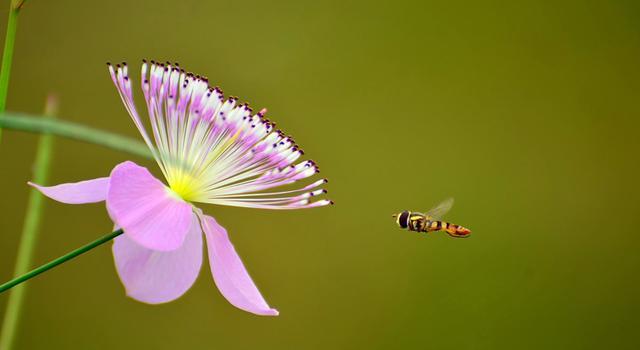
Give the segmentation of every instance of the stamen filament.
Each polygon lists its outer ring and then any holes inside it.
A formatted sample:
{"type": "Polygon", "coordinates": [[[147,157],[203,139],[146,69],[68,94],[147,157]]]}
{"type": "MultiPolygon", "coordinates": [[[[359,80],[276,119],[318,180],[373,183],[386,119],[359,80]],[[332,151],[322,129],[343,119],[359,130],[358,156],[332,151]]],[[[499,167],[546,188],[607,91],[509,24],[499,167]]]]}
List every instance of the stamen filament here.
{"type": "Polygon", "coordinates": [[[151,141],[135,108],[126,64],[110,67],[110,73],[128,112],[152,151],[171,189],[184,200],[198,202],[253,207],[260,203],[260,207],[287,209],[324,205],[330,201],[318,201],[311,203],[307,198],[313,194],[304,192],[319,185],[305,186],[297,190],[274,192],[261,192],[274,187],[290,184],[314,175],[319,170],[313,161],[295,162],[304,154],[291,137],[274,128],[275,124],[264,118],[266,108],[254,114],[247,104],[240,104],[235,96],[225,99],[220,88],[209,88],[207,79],[180,69],[177,64],[142,61],[142,88],[147,107],[155,146],[151,141]],[[279,195],[291,195],[286,197],[273,198],[279,195]]]}

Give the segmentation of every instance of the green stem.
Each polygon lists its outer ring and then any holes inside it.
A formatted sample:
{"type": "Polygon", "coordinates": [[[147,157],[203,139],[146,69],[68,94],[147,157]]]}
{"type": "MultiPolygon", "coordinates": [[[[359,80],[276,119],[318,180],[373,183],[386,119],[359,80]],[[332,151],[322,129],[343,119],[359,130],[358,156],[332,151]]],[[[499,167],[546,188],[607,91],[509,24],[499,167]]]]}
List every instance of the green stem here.
{"type": "Polygon", "coordinates": [[[102,237],[84,246],[70,252],[39,267],[25,274],[15,278],[1,285],[0,286],[0,293],[1,293],[9,289],[57,266],[82,254],[107,242],[124,233],[123,229],[119,229],[102,237]]]}
{"type": "MultiPolygon", "coordinates": [[[[18,276],[27,272],[31,264],[33,253],[35,248],[42,210],[42,201],[43,197],[37,190],[32,189],[29,194],[28,203],[15,265],[14,276],[18,276]]],[[[7,350],[11,348],[14,340],[19,322],[20,311],[23,303],[25,291],[24,286],[20,286],[12,291],[9,298],[2,326],[0,342],[0,349],[7,350]]],[[[40,137],[36,153],[36,158],[34,166],[34,182],[43,184],[47,182],[51,158],[53,139],[52,135],[45,134],[40,137]]],[[[53,118],[57,112],[57,100],[51,96],[47,100],[44,118],[53,118]]]]}
{"type": "Polygon", "coordinates": [[[10,129],[38,133],[47,133],[107,147],[116,150],[148,158],[152,157],[150,150],[144,143],[125,137],[115,134],[91,128],[78,124],[57,120],[44,119],[40,117],[31,116],[27,114],[10,112],[5,114],[0,115],[0,128],[10,129]]]}
{"type": "MultiPolygon", "coordinates": [[[[36,244],[42,211],[42,196],[36,189],[32,189],[29,193],[29,199],[27,203],[27,211],[25,215],[15,268],[13,276],[20,276],[29,270],[36,244]]],[[[24,298],[25,290],[23,285],[11,291],[4,316],[0,333],[0,350],[8,350],[12,348],[20,320],[20,312],[24,298]]],[[[36,183],[47,183],[47,178],[49,174],[49,166],[51,163],[51,155],[53,143],[53,136],[45,134],[40,137],[36,154],[36,159],[34,165],[34,171],[33,178],[36,183]]],[[[47,100],[45,108],[44,118],[54,118],[58,108],[56,99],[50,96],[47,100]]]]}
{"type": "MultiPolygon", "coordinates": [[[[18,16],[24,2],[23,0],[12,0],[8,16],[4,47],[0,69],[0,113],[3,113],[6,109],[6,103],[8,91],[9,80],[13,57],[16,33],[18,21],[18,16]]],[[[1,138],[1,130],[0,128],[0,140],[1,138]]]]}

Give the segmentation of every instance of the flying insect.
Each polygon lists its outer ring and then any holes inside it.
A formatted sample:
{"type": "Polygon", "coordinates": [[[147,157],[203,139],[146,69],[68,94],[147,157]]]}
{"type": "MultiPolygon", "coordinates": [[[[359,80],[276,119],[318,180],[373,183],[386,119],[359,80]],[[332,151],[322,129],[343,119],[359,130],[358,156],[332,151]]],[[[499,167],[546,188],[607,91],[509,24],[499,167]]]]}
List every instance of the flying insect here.
{"type": "Polygon", "coordinates": [[[454,202],[453,198],[448,198],[436,206],[425,213],[406,211],[406,210],[394,215],[393,216],[400,228],[406,229],[410,231],[419,232],[427,232],[444,231],[452,237],[461,238],[470,236],[471,230],[459,225],[440,220],[451,208],[454,202]]]}

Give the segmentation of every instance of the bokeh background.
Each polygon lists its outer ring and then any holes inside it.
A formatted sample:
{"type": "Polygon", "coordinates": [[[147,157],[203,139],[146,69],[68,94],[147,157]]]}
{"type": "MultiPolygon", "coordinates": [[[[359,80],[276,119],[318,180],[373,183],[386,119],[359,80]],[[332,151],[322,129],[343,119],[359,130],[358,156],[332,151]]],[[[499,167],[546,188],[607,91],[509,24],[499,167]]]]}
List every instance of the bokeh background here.
{"type": "MultiPolygon", "coordinates": [[[[393,349],[541,349],[637,349],[640,345],[640,286],[639,179],[640,7],[637,1],[160,1],[31,1],[21,13],[7,109],[39,114],[49,91],[60,96],[60,118],[138,138],[109,78],[104,62],[125,60],[135,67],[141,58],[176,61],[257,108],[268,107],[273,120],[300,143],[308,155],[319,163],[336,206],[309,211],[279,212],[209,206],[205,209],[223,223],[266,300],[282,313],[278,318],[257,317],[234,308],[217,292],[207,268],[186,296],[167,305],[149,306],[127,298],[115,272],[107,245],[30,281],[16,349],[393,349]],[[457,201],[447,218],[474,230],[471,238],[459,241],[443,234],[419,235],[399,230],[389,215],[404,209],[424,211],[450,195],[457,201]]],[[[23,219],[37,135],[4,130],[0,150],[0,281],[11,277],[23,219]]],[[[40,264],[109,232],[111,227],[103,205],[69,206],[47,200],[34,263],[40,264]]],[[[150,161],[75,141],[56,139],[51,184],[105,176],[115,164],[129,158],[158,171],[150,161]]],[[[4,311],[7,295],[0,295],[0,312],[4,311]]],[[[6,23],[6,5],[0,23],[6,23]]]]}

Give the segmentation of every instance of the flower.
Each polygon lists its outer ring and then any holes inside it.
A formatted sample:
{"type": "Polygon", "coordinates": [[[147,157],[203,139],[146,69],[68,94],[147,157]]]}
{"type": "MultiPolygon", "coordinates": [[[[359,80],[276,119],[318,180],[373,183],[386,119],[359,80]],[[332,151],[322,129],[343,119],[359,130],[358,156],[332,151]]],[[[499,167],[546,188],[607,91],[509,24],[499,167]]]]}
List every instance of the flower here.
{"type": "Polygon", "coordinates": [[[150,137],[135,106],[127,64],[109,66],[110,75],[126,108],[166,179],[167,185],[158,180],[145,168],[128,160],[114,167],[109,177],[45,187],[30,183],[48,197],[63,203],[80,204],[105,201],[108,213],[116,226],[124,229],[124,234],[116,238],[112,247],[116,268],[128,296],[145,303],[154,304],[172,301],[186,292],[196,279],[202,263],[203,233],[205,237],[212,274],[218,289],[231,304],[243,310],[260,315],[278,315],[278,311],[268,305],[253,282],[229,239],[225,229],[192,203],[202,203],[264,209],[298,209],[324,206],[333,203],[327,199],[312,200],[327,191],[317,188],[328,181],[323,179],[293,190],[268,191],[276,187],[290,184],[311,177],[319,171],[314,161],[295,162],[304,154],[291,137],[274,128],[276,124],[264,118],[266,109],[254,114],[247,104],[239,104],[235,96],[225,99],[220,88],[209,88],[207,78],[186,72],[177,65],[142,61],[142,88],[147,106],[151,128],[150,137]]]}

